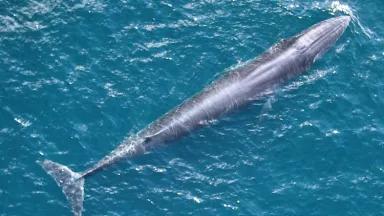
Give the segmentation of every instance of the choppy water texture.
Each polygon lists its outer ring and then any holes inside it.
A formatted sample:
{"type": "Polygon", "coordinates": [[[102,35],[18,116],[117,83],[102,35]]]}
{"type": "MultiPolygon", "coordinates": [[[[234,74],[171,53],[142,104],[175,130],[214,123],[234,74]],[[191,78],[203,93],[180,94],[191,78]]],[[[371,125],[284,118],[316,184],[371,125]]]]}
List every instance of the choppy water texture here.
{"type": "Polygon", "coordinates": [[[84,215],[380,215],[384,213],[384,87],[384,4],[383,0],[317,1],[122,1],[93,0],[73,1],[47,0],[31,1],[1,0],[0,5],[0,215],[70,215],[70,210],[63,194],[53,181],[36,162],[46,158],[68,165],[76,171],[83,170],[113,149],[125,136],[133,134],[164,113],[201,89],[229,68],[255,57],[280,39],[291,36],[315,23],[333,16],[347,14],[353,17],[353,22],[336,45],[304,75],[279,88],[275,94],[225,118],[167,147],[119,164],[86,180],[85,189],[84,215]]]}

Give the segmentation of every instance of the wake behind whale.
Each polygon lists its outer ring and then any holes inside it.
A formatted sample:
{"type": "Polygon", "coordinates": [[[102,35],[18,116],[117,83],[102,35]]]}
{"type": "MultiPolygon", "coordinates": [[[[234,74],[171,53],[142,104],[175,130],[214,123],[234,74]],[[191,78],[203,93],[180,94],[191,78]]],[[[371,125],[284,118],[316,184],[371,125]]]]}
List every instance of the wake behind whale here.
{"type": "Polygon", "coordinates": [[[133,136],[125,140],[115,149],[91,167],[83,172],[75,172],[63,165],[47,160],[41,162],[42,167],[51,175],[62,190],[69,202],[75,216],[80,216],[83,210],[84,190],[84,179],[123,158],[127,158],[144,153],[148,149],[177,139],[188,134],[198,128],[204,126],[208,122],[250,103],[267,94],[272,87],[276,86],[305,71],[333,45],[344,32],[350,21],[350,16],[340,16],[323,21],[313,26],[293,37],[283,40],[270,48],[259,57],[245,65],[230,71],[197,94],[170,111],[133,136]]]}

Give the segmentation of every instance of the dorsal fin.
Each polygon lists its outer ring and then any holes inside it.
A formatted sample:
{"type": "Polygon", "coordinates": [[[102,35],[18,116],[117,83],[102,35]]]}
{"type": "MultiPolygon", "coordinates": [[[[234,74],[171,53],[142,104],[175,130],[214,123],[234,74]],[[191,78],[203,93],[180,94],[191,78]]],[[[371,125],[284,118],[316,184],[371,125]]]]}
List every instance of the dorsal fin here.
{"type": "Polygon", "coordinates": [[[167,130],[167,128],[165,128],[155,133],[144,137],[144,143],[148,143],[158,136],[162,134],[163,132],[167,130]]]}

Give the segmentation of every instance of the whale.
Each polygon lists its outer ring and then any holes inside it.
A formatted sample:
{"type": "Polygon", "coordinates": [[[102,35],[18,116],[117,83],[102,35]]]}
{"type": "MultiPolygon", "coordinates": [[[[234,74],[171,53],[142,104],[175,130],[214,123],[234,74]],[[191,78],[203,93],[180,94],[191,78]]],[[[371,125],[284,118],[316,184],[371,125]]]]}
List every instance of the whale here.
{"type": "Polygon", "coordinates": [[[189,134],[197,129],[207,125],[211,122],[229,113],[266,96],[276,87],[309,69],[341,36],[348,26],[351,20],[350,16],[339,16],[324,20],[314,25],[292,37],[280,41],[254,59],[225,73],[198,93],[183,102],[141,130],[125,139],[113,150],[83,172],[76,172],[64,165],[46,159],[38,162],[42,167],[54,180],[61,189],[69,203],[73,215],[81,216],[83,211],[84,191],[84,180],[125,158],[130,158],[144,153],[155,147],[173,142],[180,138],[189,134]]]}

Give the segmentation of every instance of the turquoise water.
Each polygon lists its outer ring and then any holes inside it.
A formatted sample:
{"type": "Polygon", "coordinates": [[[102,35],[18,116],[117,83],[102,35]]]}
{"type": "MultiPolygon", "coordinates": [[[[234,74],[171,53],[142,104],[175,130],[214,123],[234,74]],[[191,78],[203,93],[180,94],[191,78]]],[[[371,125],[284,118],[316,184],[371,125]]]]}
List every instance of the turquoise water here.
{"type": "Polygon", "coordinates": [[[84,215],[380,215],[384,213],[384,74],[384,4],[383,0],[361,1],[179,1],[67,1],[53,0],[31,1],[4,1],[0,2],[0,215],[71,215],[70,209],[64,196],[51,177],[45,173],[36,161],[50,159],[67,165],[77,171],[84,170],[118,145],[125,137],[133,134],[164,113],[201,89],[229,68],[255,57],[280,39],[291,36],[320,21],[338,15],[350,15],[354,20],[337,44],[305,74],[279,88],[274,95],[259,101],[167,147],[161,148],[132,160],[120,163],[86,180],[85,187],[84,215]]]}

